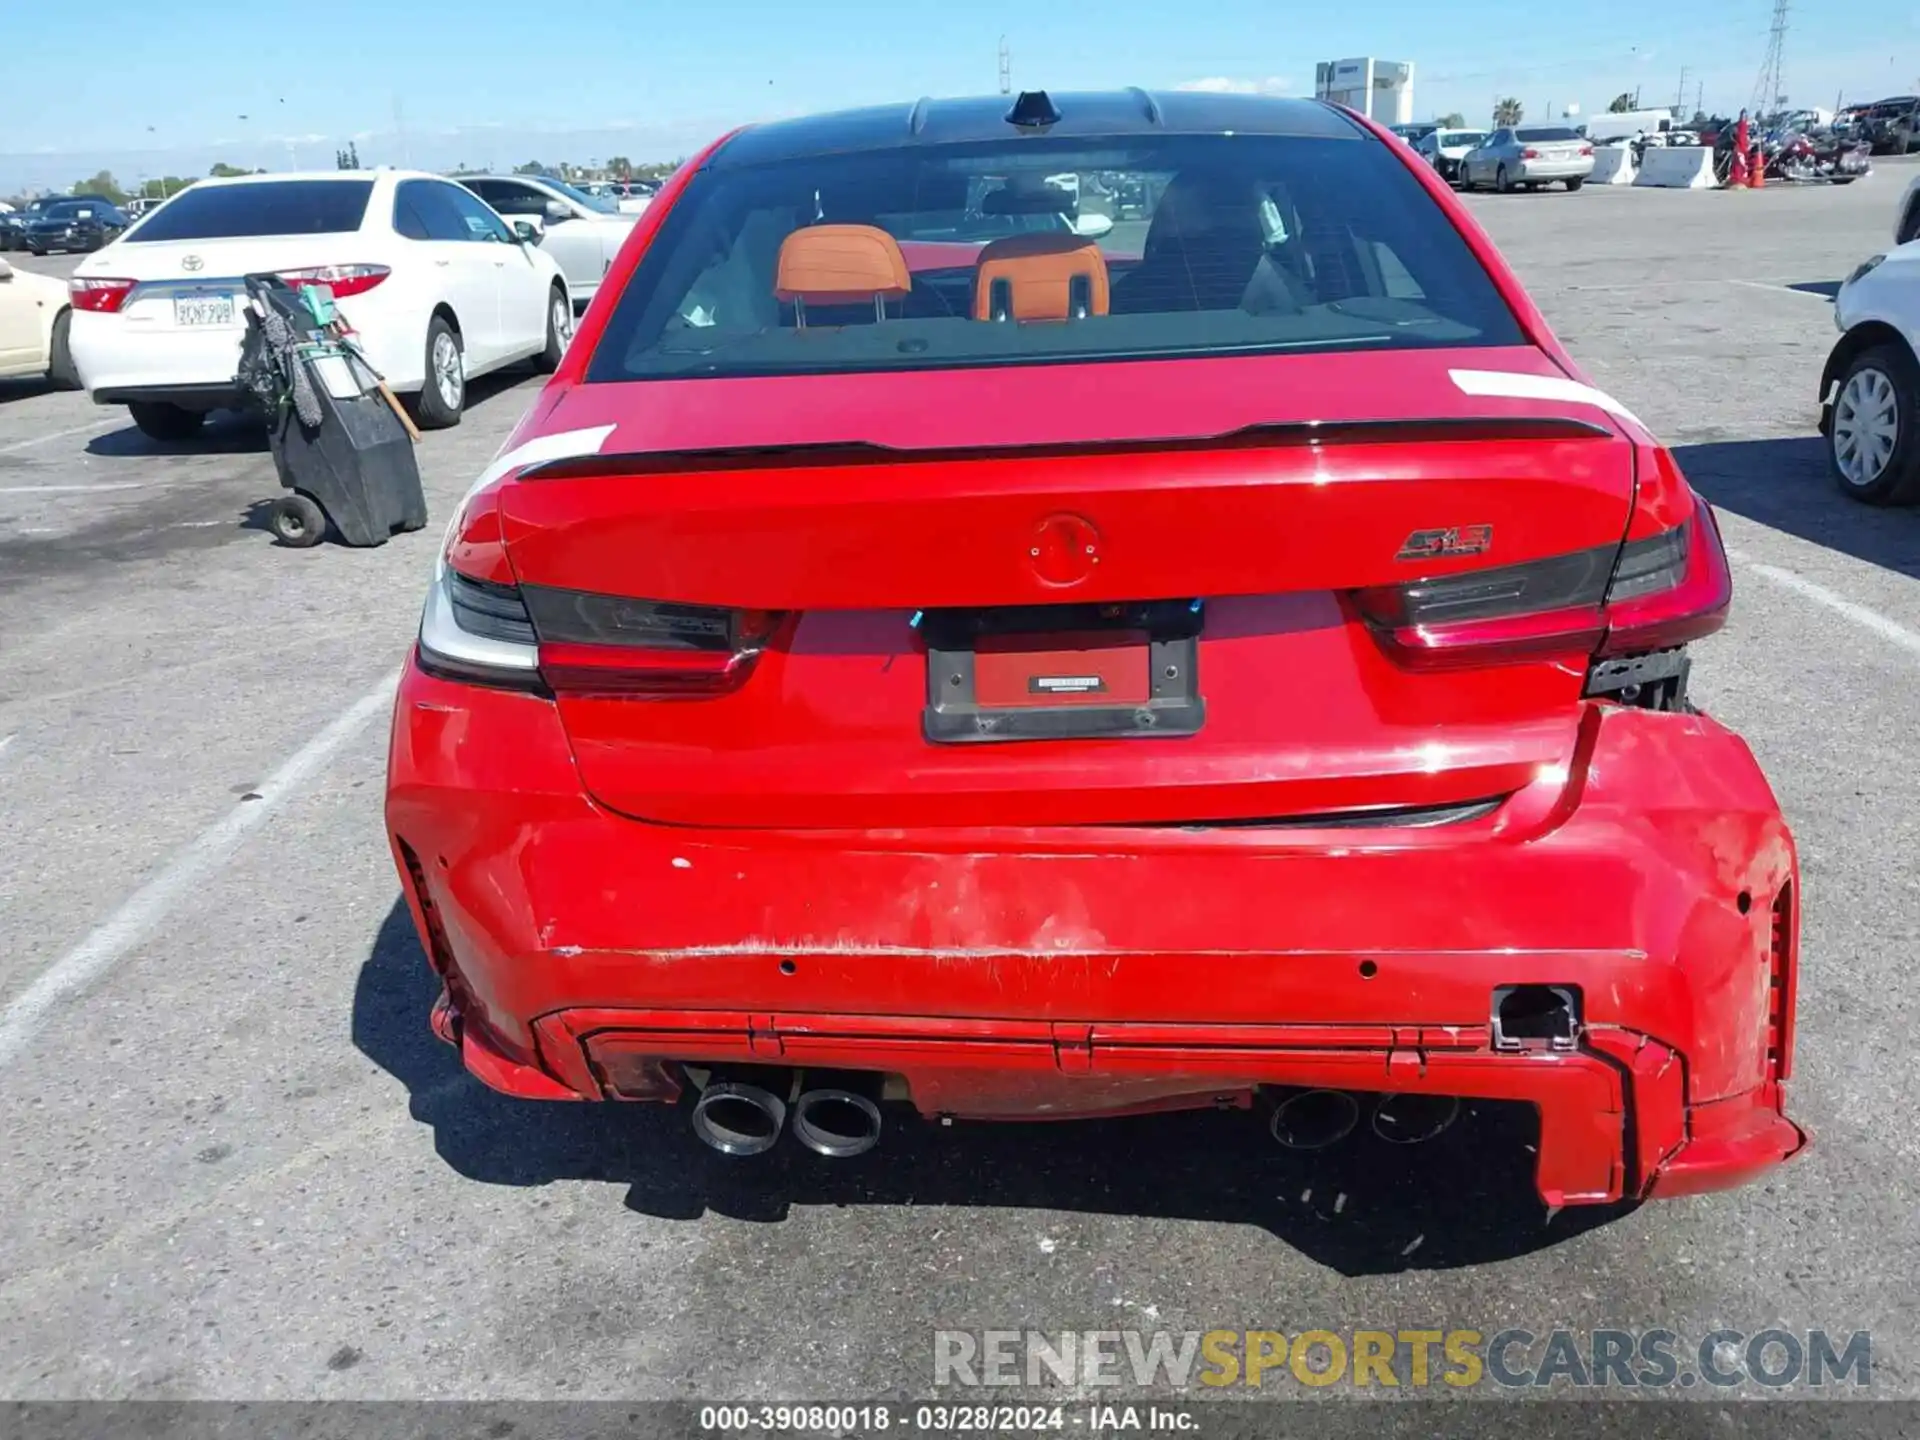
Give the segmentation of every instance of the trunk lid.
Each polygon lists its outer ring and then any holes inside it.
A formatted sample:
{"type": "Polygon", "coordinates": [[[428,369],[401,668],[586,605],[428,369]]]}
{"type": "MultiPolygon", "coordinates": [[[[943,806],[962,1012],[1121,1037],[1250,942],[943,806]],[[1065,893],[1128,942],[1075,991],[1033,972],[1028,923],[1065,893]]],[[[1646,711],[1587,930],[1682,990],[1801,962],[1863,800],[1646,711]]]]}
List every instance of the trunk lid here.
{"type": "Polygon", "coordinates": [[[376,252],[376,242],[357,233],[300,236],[211,238],[179,241],[121,242],[76,267],[76,274],[127,277],[139,282],[120,311],[126,322],[143,331],[210,328],[244,331],[245,274],[279,272],[324,266],[386,262],[385,252],[376,252]]]}
{"type": "Polygon", "coordinates": [[[790,828],[1215,823],[1463,804],[1505,795],[1573,751],[1584,668],[1559,655],[1432,675],[1400,669],[1357,617],[1350,591],[1619,543],[1633,488],[1631,448],[1594,404],[1465,393],[1454,370],[1510,373],[1521,390],[1568,381],[1537,351],[1352,354],[882,375],[581,386],[565,395],[543,430],[614,424],[598,460],[507,483],[498,501],[507,553],[520,584],[786,615],[749,677],[735,692],[683,702],[564,693],[558,702],[587,788],[611,809],[667,823],[790,828]],[[1113,739],[1070,718],[1083,682],[1127,704],[1140,684],[1198,698],[1157,733],[1113,739]],[[1005,704],[1066,735],[956,744],[938,717],[957,664],[969,699],[1005,704]],[[1454,529],[1486,540],[1478,552],[1406,557],[1413,534],[1454,529]]]}

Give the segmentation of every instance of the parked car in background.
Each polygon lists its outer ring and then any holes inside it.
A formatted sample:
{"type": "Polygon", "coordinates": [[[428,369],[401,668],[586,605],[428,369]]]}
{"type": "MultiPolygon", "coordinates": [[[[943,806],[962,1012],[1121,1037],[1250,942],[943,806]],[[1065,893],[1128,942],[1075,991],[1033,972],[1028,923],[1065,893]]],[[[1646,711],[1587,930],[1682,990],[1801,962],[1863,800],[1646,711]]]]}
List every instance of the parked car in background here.
{"type": "Polygon", "coordinates": [[[93,199],[71,199],[54,202],[30,217],[24,233],[24,244],[34,255],[96,251],[122,234],[133,223],[116,205],[93,199]]]}
{"type": "Polygon", "coordinates": [[[1801,897],[1792,835],[1747,745],[1687,700],[1688,644],[1721,628],[1733,587],[1714,514],[1655,437],[1580,372],[1500,258],[1404,144],[1332,105],[1259,96],[1132,92],[919,102],[747,127],[706,151],[670,192],[648,245],[624,248],[590,328],[453,514],[392,711],[385,817],[397,881],[440,991],[428,1023],[485,1085],[524,1099],[679,1103],[706,1144],[741,1157],[793,1140],[829,1158],[861,1154],[913,1109],[932,1122],[1253,1110],[1247,1138],[1316,1149],[1365,1124],[1396,1141],[1436,1135],[1479,1096],[1538,1124],[1533,1183],[1545,1206],[1599,1205],[1748,1184],[1806,1146],[1787,1109],[1801,897]],[[1099,170],[1150,181],[1159,193],[1139,253],[1050,228],[971,244],[909,245],[957,211],[1047,206],[1045,176],[1099,170]]]}
{"type": "Polygon", "coordinates": [[[576,308],[589,302],[639,216],[621,212],[612,198],[594,196],[561,181],[539,176],[461,176],[459,182],[511,223],[526,222],[534,228],[539,246],[554,258],[566,278],[576,308]]]}
{"type": "Polygon", "coordinates": [[[573,334],[574,312],[565,279],[552,256],[515,232],[476,196],[441,176],[385,169],[371,172],[329,171],[202,180],[145,219],[133,232],[79,264],[70,283],[74,309],[72,348],[79,373],[97,404],[126,404],[139,428],[160,439],[193,435],[209,411],[239,402],[234,376],[244,328],[244,275],[272,271],[294,286],[328,286],[369,360],[399,394],[413,394],[422,426],[458,424],[470,378],[528,358],[551,370],[573,334]]]}
{"type": "Polygon", "coordinates": [[[1863,119],[1864,136],[1870,143],[1875,154],[1903,155],[1920,148],[1920,96],[1906,95],[1883,99],[1869,107],[1863,119]]]}
{"type": "Polygon", "coordinates": [[[1460,163],[1469,152],[1486,142],[1488,137],[1485,131],[1440,128],[1429,132],[1414,142],[1414,149],[1432,164],[1441,177],[1451,182],[1458,180],[1460,163]]]}
{"type": "Polygon", "coordinates": [[[624,214],[637,215],[645,211],[659,188],[658,182],[649,181],[616,182],[613,187],[613,197],[620,212],[624,214]]]}
{"type": "Polygon", "coordinates": [[[1387,126],[1389,132],[1411,145],[1416,144],[1420,139],[1439,128],[1435,122],[1416,122],[1387,126]]]}
{"type": "Polygon", "coordinates": [[[1836,294],[1833,314],[1841,336],[1827,360],[1820,382],[1821,429],[1827,440],[1830,472],[1843,493],[1875,505],[1920,504],[1920,242],[1909,242],[1865,262],[1853,271],[1836,294]]]}
{"type": "Polygon", "coordinates": [[[75,388],[77,384],[69,343],[70,321],[67,286],[62,280],[19,269],[0,259],[0,379],[46,375],[57,388],[75,388]]]}
{"type": "Polygon", "coordinates": [[[1672,110],[1666,108],[1651,108],[1595,114],[1575,128],[1580,135],[1596,144],[1601,144],[1634,139],[1641,136],[1665,135],[1673,126],[1672,110]]]}
{"type": "Polygon", "coordinates": [[[8,251],[25,248],[25,238],[27,219],[24,214],[9,209],[6,213],[0,213],[0,251],[8,251]]]}
{"type": "Polygon", "coordinates": [[[1569,191],[1577,191],[1594,170],[1593,145],[1569,125],[1535,125],[1495,129],[1484,144],[1468,152],[1460,161],[1460,185],[1469,191],[1486,185],[1504,193],[1519,188],[1537,190],[1546,184],[1563,183],[1569,191]]]}

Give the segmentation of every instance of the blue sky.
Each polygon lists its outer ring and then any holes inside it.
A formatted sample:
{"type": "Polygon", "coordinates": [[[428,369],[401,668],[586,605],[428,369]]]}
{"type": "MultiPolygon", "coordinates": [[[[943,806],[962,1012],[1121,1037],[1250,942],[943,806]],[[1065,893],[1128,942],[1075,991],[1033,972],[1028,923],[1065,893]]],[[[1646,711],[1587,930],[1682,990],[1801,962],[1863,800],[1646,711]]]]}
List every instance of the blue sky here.
{"type": "MultiPolygon", "coordinates": [[[[246,0],[176,0],[159,27],[152,0],[11,6],[0,64],[0,190],[64,185],[105,165],[127,183],[145,174],[202,172],[213,159],[275,167],[330,164],[334,146],[355,138],[365,162],[508,165],[529,159],[673,158],[740,121],[876,101],[993,90],[999,37],[1008,37],[1015,85],[1055,89],[1197,85],[1310,93],[1315,61],[1369,55],[1414,61],[1416,117],[1458,110],[1478,123],[1499,94],[1519,95],[1533,118],[1575,102],[1588,112],[1638,85],[1645,104],[1670,103],[1686,65],[1688,105],[1702,83],[1708,109],[1736,108],[1748,100],[1765,46],[1770,0],[1701,7],[1537,6],[1506,0],[1294,6],[1263,0],[969,1],[931,6],[861,0],[712,0],[706,4],[577,0],[557,5],[489,0],[433,5],[344,0],[306,9],[298,27],[246,0]]],[[[1837,0],[1798,0],[1786,49],[1787,90],[1797,104],[1920,90],[1920,8],[1842,9],[1837,0]]]]}

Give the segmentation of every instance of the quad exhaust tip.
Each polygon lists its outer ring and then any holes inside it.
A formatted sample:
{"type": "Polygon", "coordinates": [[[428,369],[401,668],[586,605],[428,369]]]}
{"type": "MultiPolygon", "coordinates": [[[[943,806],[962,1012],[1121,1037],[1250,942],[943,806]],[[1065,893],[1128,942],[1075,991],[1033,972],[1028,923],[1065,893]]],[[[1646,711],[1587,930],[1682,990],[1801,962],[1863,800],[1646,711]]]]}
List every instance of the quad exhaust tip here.
{"type": "Polygon", "coordinates": [[[811,1151],[830,1158],[849,1158],[866,1153],[879,1142],[883,1124],[882,1114],[873,1097],[860,1088],[832,1085],[805,1090],[795,1101],[792,1125],[794,1136],[811,1151]]]}
{"type": "Polygon", "coordinates": [[[1285,1148],[1297,1150],[1319,1150],[1339,1142],[1354,1130],[1360,1118],[1360,1106],[1356,1098],[1347,1092],[1329,1089],[1312,1089],[1295,1092],[1275,1106],[1269,1121],[1269,1129],[1274,1139],[1285,1148]]]}
{"type": "Polygon", "coordinates": [[[1452,1126],[1462,1110],[1458,1096],[1392,1092],[1369,1098],[1334,1089],[1293,1090],[1275,1105],[1268,1123],[1273,1138],[1285,1148],[1302,1151],[1323,1150],[1344,1140],[1358,1127],[1364,1098],[1374,1099],[1369,1125],[1374,1135],[1393,1145],[1416,1145],[1435,1138],[1452,1126]]]}
{"type": "Polygon", "coordinates": [[[722,1154],[738,1157],[758,1155],[772,1148],[779,1138],[787,1116],[786,1102],[764,1086],[744,1081],[711,1078],[694,1106],[691,1123],[696,1136],[722,1154]]]}
{"type": "Polygon", "coordinates": [[[1436,1138],[1453,1124],[1460,1112],[1460,1101],[1456,1096],[1421,1094],[1388,1094],[1381,1097],[1375,1107],[1371,1120],[1373,1133],[1386,1142],[1399,1145],[1414,1145],[1436,1138]]]}

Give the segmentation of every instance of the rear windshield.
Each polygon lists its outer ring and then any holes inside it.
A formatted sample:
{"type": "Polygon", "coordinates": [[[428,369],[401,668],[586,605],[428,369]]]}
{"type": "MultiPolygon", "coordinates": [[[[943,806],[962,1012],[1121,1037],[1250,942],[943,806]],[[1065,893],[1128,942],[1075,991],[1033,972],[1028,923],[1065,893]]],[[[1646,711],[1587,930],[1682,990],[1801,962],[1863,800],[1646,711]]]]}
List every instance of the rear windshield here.
{"type": "Polygon", "coordinates": [[[198,185],[178,195],[125,238],[125,243],[355,232],[360,228],[374,183],[366,180],[255,181],[230,185],[198,185]]]}
{"type": "Polygon", "coordinates": [[[1516,132],[1517,138],[1524,142],[1543,142],[1574,141],[1583,138],[1574,128],[1561,126],[1520,128],[1516,132]]]}
{"type": "Polygon", "coordinates": [[[1483,145],[1487,137],[1485,132],[1463,131],[1444,131],[1438,135],[1438,144],[1445,147],[1457,147],[1461,146],[1476,147],[1483,145]]]}
{"type": "Polygon", "coordinates": [[[874,371],[1340,349],[1523,344],[1517,323],[1464,241],[1395,152],[1371,138],[1237,136],[1123,137],[818,155],[751,166],[711,166],[694,176],[625,288],[589,365],[589,381],[874,371]]]}

